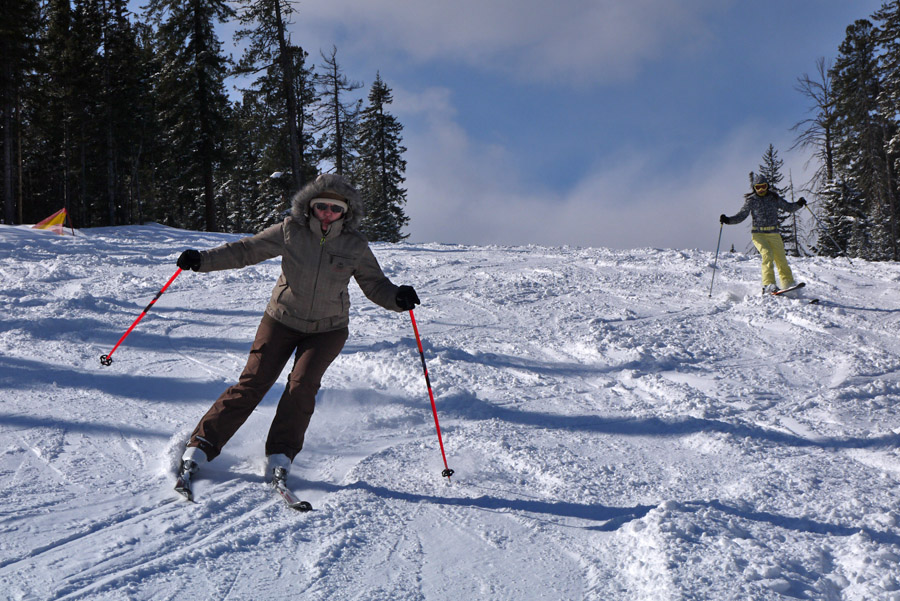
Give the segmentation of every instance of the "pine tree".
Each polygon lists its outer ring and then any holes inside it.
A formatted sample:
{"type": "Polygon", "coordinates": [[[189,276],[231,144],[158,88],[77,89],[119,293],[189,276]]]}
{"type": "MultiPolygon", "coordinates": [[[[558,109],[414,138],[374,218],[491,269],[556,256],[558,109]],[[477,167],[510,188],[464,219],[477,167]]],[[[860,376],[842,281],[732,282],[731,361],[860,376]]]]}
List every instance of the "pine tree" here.
{"type": "MultiPolygon", "coordinates": [[[[236,192],[231,208],[232,213],[241,212],[241,231],[257,232],[279,221],[288,206],[293,180],[281,171],[286,154],[285,138],[274,133],[278,129],[272,125],[282,113],[273,109],[257,91],[244,91],[243,102],[236,107],[231,150],[236,156],[236,171],[230,175],[236,192]]],[[[239,221],[233,219],[235,228],[239,221]]]]}
{"type": "Polygon", "coordinates": [[[152,203],[153,191],[150,185],[155,168],[155,158],[160,154],[160,144],[162,140],[162,131],[158,120],[154,94],[152,94],[154,73],[158,71],[155,67],[155,57],[156,51],[152,43],[153,33],[149,25],[144,23],[133,24],[135,43],[132,52],[130,75],[130,89],[128,104],[131,113],[125,118],[130,125],[127,137],[126,175],[128,206],[126,223],[143,223],[145,215],[145,195],[152,203]]]}
{"type": "Polygon", "coordinates": [[[157,46],[162,61],[156,92],[161,110],[160,117],[166,136],[166,157],[162,166],[160,194],[172,200],[167,206],[161,205],[163,216],[168,223],[195,228],[202,225],[208,231],[217,231],[215,171],[223,157],[223,137],[226,130],[228,103],[224,87],[228,64],[215,31],[215,23],[225,21],[234,14],[226,0],[150,0],[147,11],[157,22],[157,46]]]}
{"type": "MultiPolygon", "coordinates": [[[[875,31],[870,21],[862,19],[847,28],[847,34],[831,72],[834,89],[835,125],[835,166],[839,178],[857,192],[862,200],[865,219],[857,220],[855,233],[848,247],[848,253],[861,252],[872,258],[886,258],[887,249],[880,245],[872,246],[871,242],[883,238],[862,228],[883,229],[886,224],[880,217],[890,202],[887,158],[884,151],[885,125],[879,114],[880,83],[877,68],[875,31]]],[[[856,207],[848,207],[837,214],[844,215],[853,213],[856,207]]]]}
{"type": "Polygon", "coordinates": [[[318,165],[322,159],[323,149],[323,140],[316,137],[321,133],[322,124],[317,121],[316,113],[321,101],[316,88],[316,77],[312,67],[307,66],[308,53],[299,47],[293,45],[294,70],[294,87],[297,92],[297,128],[301,160],[302,178],[304,182],[313,180],[319,173],[318,165]]]}
{"type": "Polygon", "coordinates": [[[76,39],[72,30],[73,15],[69,0],[52,0],[45,5],[33,82],[23,106],[25,116],[24,133],[27,143],[23,145],[22,161],[27,202],[28,221],[36,221],[60,208],[52,199],[63,202],[72,217],[74,212],[71,200],[71,139],[68,135],[71,129],[73,91],[71,80],[75,70],[72,59],[72,51],[76,39]]]}
{"type": "Polygon", "coordinates": [[[0,122],[2,153],[2,172],[0,176],[2,182],[3,222],[10,224],[21,220],[22,207],[16,196],[17,175],[17,149],[21,124],[19,119],[22,93],[26,85],[26,79],[31,69],[38,30],[39,7],[37,0],[0,0],[0,122]]]}
{"type": "Polygon", "coordinates": [[[239,0],[244,9],[238,17],[242,25],[254,25],[240,30],[236,33],[236,40],[250,39],[238,69],[239,73],[252,73],[268,68],[268,78],[278,78],[277,88],[284,111],[285,137],[290,161],[290,174],[295,191],[304,185],[304,172],[302,165],[300,134],[298,128],[298,91],[295,85],[295,58],[294,49],[289,43],[286,33],[286,27],[294,10],[292,4],[286,0],[239,0]]]}
{"type": "Polygon", "coordinates": [[[832,182],[824,185],[820,192],[820,199],[819,216],[817,236],[816,253],[820,255],[835,257],[845,254],[852,254],[846,251],[851,245],[858,246],[859,242],[864,236],[863,228],[860,223],[864,221],[863,204],[859,194],[846,181],[832,182]]]}
{"type": "Polygon", "coordinates": [[[80,227],[108,224],[107,198],[105,194],[107,180],[106,165],[101,159],[106,156],[106,138],[103,120],[105,87],[96,83],[103,80],[100,59],[103,43],[104,14],[99,3],[86,0],[53,0],[47,4],[47,18],[42,29],[35,90],[30,97],[28,143],[24,151],[26,158],[24,170],[32,219],[39,219],[58,209],[62,200],[80,227]]]}
{"type": "Polygon", "coordinates": [[[150,108],[146,101],[150,89],[148,73],[142,68],[149,54],[138,43],[138,34],[128,17],[127,0],[107,0],[102,3],[101,22],[102,50],[98,57],[103,83],[98,114],[105,159],[105,176],[106,222],[110,225],[133,222],[132,196],[136,183],[133,178],[139,177],[138,164],[143,139],[140,132],[150,108]]]}
{"type": "Polygon", "coordinates": [[[361,193],[367,202],[367,214],[362,226],[364,234],[372,241],[398,242],[408,236],[401,234],[401,228],[409,222],[403,210],[406,200],[406,190],[402,188],[406,163],[402,156],[406,150],[401,144],[402,126],[394,116],[387,112],[386,107],[392,103],[391,89],[382,81],[379,72],[368,94],[368,104],[362,113],[359,132],[360,156],[356,177],[361,193]]]}
{"type": "MultiPolygon", "coordinates": [[[[265,178],[274,172],[284,172],[279,181],[286,180],[290,182],[285,188],[287,194],[296,189],[297,181],[294,177],[289,138],[289,119],[285,111],[280,108],[283,104],[283,79],[279,62],[270,65],[248,88],[243,90],[243,100],[248,119],[257,119],[252,129],[258,136],[257,142],[260,152],[257,177],[265,178]]],[[[308,55],[301,48],[291,47],[293,82],[296,98],[295,130],[300,158],[300,181],[308,181],[317,175],[318,146],[314,136],[317,128],[314,111],[318,101],[316,93],[313,73],[304,63],[308,55]]]]}
{"type": "Polygon", "coordinates": [[[345,95],[362,87],[362,83],[350,81],[342,71],[336,58],[337,50],[334,46],[329,55],[322,53],[323,63],[321,67],[322,72],[316,75],[316,79],[320,98],[321,129],[324,135],[321,159],[331,161],[337,174],[353,179],[354,165],[357,156],[355,145],[359,113],[362,101],[347,101],[345,95]]]}
{"type": "Polygon", "coordinates": [[[883,239],[879,244],[889,251],[888,257],[895,261],[900,260],[900,177],[900,114],[900,0],[885,3],[873,16],[878,25],[876,35],[880,49],[878,56],[878,72],[881,85],[881,91],[878,99],[881,121],[884,126],[884,144],[886,156],[886,206],[882,206],[882,212],[890,224],[879,229],[883,239]]]}

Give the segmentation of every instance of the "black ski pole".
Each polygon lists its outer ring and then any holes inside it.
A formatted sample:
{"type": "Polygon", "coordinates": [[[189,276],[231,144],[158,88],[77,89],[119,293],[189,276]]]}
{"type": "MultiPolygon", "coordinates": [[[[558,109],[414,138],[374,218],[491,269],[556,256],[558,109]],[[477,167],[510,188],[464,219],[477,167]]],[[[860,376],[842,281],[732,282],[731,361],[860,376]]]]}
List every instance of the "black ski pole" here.
{"type": "Polygon", "coordinates": [[[853,266],[852,261],[847,253],[841,246],[834,238],[828,230],[824,227],[822,223],[812,210],[810,209],[808,204],[804,205],[813,217],[822,231],[824,231],[835,245],[837,249],[841,251],[848,261],[853,266]]]}
{"type": "Polygon", "coordinates": [[[720,229],[713,268],[712,279],[710,287],[709,297],[711,298],[712,294],[717,264],[717,260],[719,252],[723,228],[724,224],[720,222],[720,229]]]}

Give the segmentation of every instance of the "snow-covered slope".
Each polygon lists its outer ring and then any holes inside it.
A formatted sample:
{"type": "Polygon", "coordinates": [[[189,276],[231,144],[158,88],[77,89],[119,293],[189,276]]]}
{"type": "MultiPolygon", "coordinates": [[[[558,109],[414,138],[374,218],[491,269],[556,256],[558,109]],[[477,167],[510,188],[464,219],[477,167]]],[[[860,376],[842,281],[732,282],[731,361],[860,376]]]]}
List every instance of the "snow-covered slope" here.
{"type": "Polygon", "coordinates": [[[0,225],[0,599],[442,600],[793,599],[900,600],[900,265],[816,258],[791,260],[797,275],[821,302],[759,296],[758,258],[723,253],[710,299],[711,253],[696,251],[453,246],[430,244],[373,245],[389,277],[415,286],[424,304],[416,311],[454,480],[447,486],[410,319],[370,304],[353,284],[351,339],[325,379],[307,441],[289,481],[317,510],[303,515],[286,508],[262,483],[263,442],[283,381],[274,388],[220,458],[206,466],[196,486],[197,504],[186,503],[172,491],[174,466],[189,431],[219,393],[238,376],[279,267],[278,260],[228,273],[183,273],[116,352],[111,367],[98,363],[171,275],[180,250],[215,246],[236,236],[182,231],[156,226],[86,230],[74,238],[0,225]]]}

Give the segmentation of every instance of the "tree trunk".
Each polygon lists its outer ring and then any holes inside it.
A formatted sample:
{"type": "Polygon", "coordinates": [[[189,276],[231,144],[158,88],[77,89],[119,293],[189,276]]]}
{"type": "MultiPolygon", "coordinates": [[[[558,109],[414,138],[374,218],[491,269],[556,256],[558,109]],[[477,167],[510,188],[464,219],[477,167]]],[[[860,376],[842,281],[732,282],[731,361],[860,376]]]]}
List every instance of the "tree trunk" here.
{"type": "Polygon", "coordinates": [[[290,154],[293,186],[295,190],[299,190],[303,184],[297,122],[297,105],[294,85],[293,64],[293,58],[285,37],[285,30],[281,12],[281,0],[274,0],[275,14],[279,46],[280,58],[282,67],[283,87],[286,103],[290,154]]]}
{"type": "MultiPolygon", "coordinates": [[[[198,80],[196,101],[199,109],[199,128],[200,139],[199,150],[203,181],[204,211],[206,230],[212,232],[217,231],[213,166],[213,137],[209,103],[210,99],[205,77],[202,71],[204,62],[201,45],[195,41],[196,54],[194,58],[196,67],[196,76],[198,80]]],[[[195,40],[203,39],[202,25],[199,15],[199,11],[194,10],[194,30],[195,40]]]]}
{"type": "MultiPolygon", "coordinates": [[[[3,179],[4,183],[3,188],[4,220],[6,224],[14,224],[15,204],[13,189],[13,148],[14,140],[12,132],[12,115],[13,109],[12,94],[8,91],[3,97],[3,105],[2,109],[3,117],[3,166],[4,174],[3,179]]],[[[3,60],[3,67],[4,73],[3,80],[12,81],[12,70],[8,60],[3,60]]]]}
{"type": "Polygon", "coordinates": [[[339,87],[337,77],[337,68],[335,67],[335,74],[333,97],[333,104],[335,128],[335,143],[336,165],[336,171],[338,175],[343,175],[343,140],[340,105],[340,98],[339,87]]]}

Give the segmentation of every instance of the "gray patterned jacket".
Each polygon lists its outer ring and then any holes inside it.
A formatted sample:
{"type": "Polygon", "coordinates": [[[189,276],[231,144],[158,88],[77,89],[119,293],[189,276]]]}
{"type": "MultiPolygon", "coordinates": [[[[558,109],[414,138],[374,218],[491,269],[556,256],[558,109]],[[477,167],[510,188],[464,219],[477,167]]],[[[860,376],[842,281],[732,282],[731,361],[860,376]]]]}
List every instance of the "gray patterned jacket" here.
{"type": "Polygon", "coordinates": [[[798,203],[792,203],[787,201],[774,192],[770,191],[764,196],[760,196],[753,192],[745,194],[745,201],[743,207],[736,215],[726,218],[725,223],[730,225],[742,223],[748,215],[752,215],[751,233],[776,233],[779,224],[778,209],[792,213],[800,209],[802,205],[798,203]]]}

